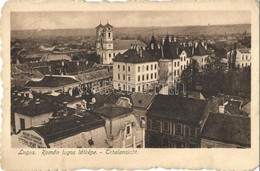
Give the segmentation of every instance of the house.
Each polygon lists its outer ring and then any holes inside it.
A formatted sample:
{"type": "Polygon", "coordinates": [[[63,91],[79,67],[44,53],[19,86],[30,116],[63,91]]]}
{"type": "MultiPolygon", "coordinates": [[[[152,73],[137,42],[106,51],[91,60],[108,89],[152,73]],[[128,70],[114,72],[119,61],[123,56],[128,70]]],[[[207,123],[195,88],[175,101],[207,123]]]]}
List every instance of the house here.
{"type": "Polygon", "coordinates": [[[105,125],[107,132],[107,142],[111,148],[144,148],[145,146],[145,130],[144,125],[141,125],[138,120],[134,114],[132,109],[128,107],[124,107],[120,106],[121,104],[128,103],[130,107],[131,105],[130,101],[129,100],[122,98],[124,99],[119,99],[118,104],[117,102],[118,105],[114,105],[106,106],[90,111],[97,115],[102,116],[106,121],[106,125],[105,125]]]}
{"type": "Polygon", "coordinates": [[[78,87],[79,85],[79,81],[78,81],[73,78],[68,76],[50,75],[46,75],[42,80],[38,81],[28,81],[24,86],[25,88],[29,88],[32,92],[33,91],[40,93],[44,93],[57,92],[68,92],[69,90],[70,94],[72,94],[72,90],[78,87]]]}
{"type": "Polygon", "coordinates": [[[251,138],[250,130],[251,126],[250,122],[250,118],[238,115],[232,115],[217,113],[210,113],[202,130],[201,135],[201,147],[204,148],[250,148],[251,144],[250,142],[251,138]]]}
{"type": "Polygon", "coordinates": [[[134,45],[128,50],[122,54],[118,54],[115,58],[113,64],[113,88],[117,90],[136,92],[143,92],[147,91],[154,90],[156,84],[158,79],[158,61],[157,57],[152,55],[148,50],[142,49],[140,46],[134,45]]]}
{"type": "Polygon", "coordinates": [[[200,147],[200,128],[201,120],[204,114],[207,105],[207,101],[203,100],[175,96],[169,95],[157,95],[154,100],[149,109],[147,113],[147,119],[146,142],[146,147],[153,148],[196,148],[200,147]]]}
{"type": "Polygon", "coordinates": [[[165,85],[163,86],[170,85],[175,86],[175,85],[180,78],[182,71],[184,70],[191,64],[192,60],[192,45],[181,44],[181,43],[175,36],[172,40],[172,36],[167,35],[164,39],[163,37],[161,52],[162,53],[162,57],[159,61],[159,81],[165,85]]]}
{"type": "Polygon", "coordinates": [[[96,28],[96,46],[97,54],[100,55],[102,64],[112,64],[115,56],[120,53],[122,54],[130,48],[131,44],[137,44],[143,47],[146,47],[146,45],[142,42],[139,40],[114,40],[113,37],[113,26],[108,23],[104,25],[103,25],[100,23],[96,28]]]}
{"type": "Polygon", "coordinates": [[[68,108],[66,104],[56,105],[58,106],[49,103],[43,100],[41,100],[37,98],[36,100],[27,100],[27,102],[22,105],[13,108],[14,114],[14,123],[15,128],[14,132],[18,132],[25,129],[35,126],[41,125],[48,122],[51,117],[56,115],[61,111],[66,111],[66,115],[69,115],[75,111],[74,109],[68,108]]]}
{"type": "Polygon", "coordinates": [[[193,55],[192,59],[196,60],[200,68],[200,70],[203,70],[205,68],[206,64],[208,64],[210,60],[211,54],[215,53],[211,51],[207,48],[207,46],[206,42],[202,41],[203,42],[195,42],[193,55]]]}
{"type": "Polygon", "coordinates": [[[17,147],[43,148],[106,148],[109,146],[106,142],[106,137],[107,137],[105,129],[105,120],[100,117],[101,116],[91,114],[87,112],[81,113],[75,113],[72,115],[64,117],[59,119],[55,119],[38,127],[33,127],[28,129],[22,130],[19,134],[11,136],[12,142],[12,146],[17,147]]]}
{"type": "Polygon", "coordinates": [[[240,47],[242,48],[233,48],[228,51],[227,50],[227,55],[228,65],[234,67],[239,68],[237,69],[246,67],[251,66],[251,50],[250,48],[246,48],[240,47]]]}

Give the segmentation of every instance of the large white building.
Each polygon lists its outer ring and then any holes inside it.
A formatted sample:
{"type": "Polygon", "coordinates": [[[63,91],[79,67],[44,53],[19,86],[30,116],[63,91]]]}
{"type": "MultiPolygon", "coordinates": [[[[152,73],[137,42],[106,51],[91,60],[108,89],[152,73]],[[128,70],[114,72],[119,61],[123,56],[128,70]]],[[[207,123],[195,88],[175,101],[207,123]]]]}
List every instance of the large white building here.
{"type": "Polygon", "coordinates": [[[113,33],[113,26],[108,23],[106,25],[102,25],[101,22],[96,28],[96,46],[97,54],[100,55],[102,64],[112,64],[113,62],[114,57],[119,53],[121,53],[121,54],[125,52],[130,48],[132,44],[137,44],[143,47],[147,46],[145,44],[139,40],[114,40],[113,33]]]}
{"type": "Polygon", "coordinates": [[[154,89],[154,84],[157,82],[158,78],[158,59],[147,50],[145,50],[139,46],[138,45],[134,45],[131,49],[127,50],[124,54],[119,54],[115,57],[113,65],[113,88],[117,90],[120,90],[136,92],[142,92],[148,90],[154,89]]]}

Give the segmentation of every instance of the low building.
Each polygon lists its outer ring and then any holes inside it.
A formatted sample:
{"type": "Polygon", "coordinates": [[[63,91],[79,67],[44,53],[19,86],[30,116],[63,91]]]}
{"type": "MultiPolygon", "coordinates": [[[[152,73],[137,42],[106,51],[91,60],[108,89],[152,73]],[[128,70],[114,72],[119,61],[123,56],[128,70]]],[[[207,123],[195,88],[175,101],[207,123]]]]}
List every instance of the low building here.
{"type": "Polygon", "coordinates": [[[201,147],[204,148],[250,148],[251,144],[250,142],[251,138],[250,131],[251,126],[250,122],[250,118],[238,115],[232,115],[217,113],[210,113],[206,121],[201,133],[201,147]]]}
{"type": "Polygon", "coordinates": [[[153,90],[158,79],[158,59],[148,51],[141,48],[141,47],[137,46],[133,46],[132,49],[127,50],[126,52],[122,54],[118,54],[115,58],[113,64],[113,88],[117,90],[129,91],[134,92],[142,92],[146,91],[153,90]]]}
{"type": "Polygon", "coordinates": [[[206,109],[207,101],[182,97],[166,95],[157,95],[154,100],[150,108],[147,113],[146,147],[153,148],[196,148],[200,147],[200,126],[201,120],[206,109]]]}
{"type": "Polygon", "coordinates": [[[38,81],[28,81],[24,86],[25,88],[29,88],[32,92],[33,91],[40,93],[44,93],[59,92],[68,92],[69,90],[70,94],[72,94],[72,90],[78,87],[80,82],[71,77],[67,76],[58,76],[48,75],[50,76],[45,76],[42,80],[38,81]]]}
{"type": "MultiPolygon", "coordinates": [[[[133,110],[129,107],[127,107],[117,106],[123,103],[127,102],[127,100],[125,99],[121,99],[122,101],[119,100],[118,105],[114,105],[106,106],[96,109],[92,111],[94,114],[102,116],[106,121],[106,125],[105,125],[107,132],[108,137],[107,140],[109,147],[114,148],[144,148],[145,146],[145,128],[140,125],[140,124],[133,112],[133,110]]],[[[131,105],[132,104],[128,102],[130,107],[131,105]]]]}
{"type": "Polygon", "coordinates": [[[89,114],[91,113],[83,112],[85,113],[71,115],[58,120],[53,120],[39,127],[33,127],[29,129],[23,130],[18,134],[12,136],[12,143],[13,147],[19,147],[42,148],[106,148],[109,146],[106,142],[106,133],[104,125],[106,121],[97,115],[89,114]]]}
{"type": "Polygon", "coordinates": [[[234,48],[227,51],[227,55],[228,65],[230,67],[242,68],[246,67],[251,66],[251,49],[249,48],[234,48]]]}

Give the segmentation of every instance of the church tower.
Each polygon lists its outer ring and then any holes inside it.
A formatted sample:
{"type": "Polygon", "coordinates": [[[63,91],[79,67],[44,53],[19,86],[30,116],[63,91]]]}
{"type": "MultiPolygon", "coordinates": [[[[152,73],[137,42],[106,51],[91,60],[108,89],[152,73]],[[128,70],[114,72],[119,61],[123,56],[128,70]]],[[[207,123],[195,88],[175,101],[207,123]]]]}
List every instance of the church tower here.
{"type": "Polygon", "coordinates": [[[102,47],[103,43],[103,39],[104,35],[103,32],[103,28],[104,26],[100,23],[96,28],[96,49],[99,50],[103,49],[103,45],[102,47]]]}
{"type": "Polygon", "coordinates": [[[104,38],[103,43],[103,49],[108,50],[113,50],[113,26],[111,25],[107,22],[107,23],[105,26],[104,24],[103,31],[104,38]]]}

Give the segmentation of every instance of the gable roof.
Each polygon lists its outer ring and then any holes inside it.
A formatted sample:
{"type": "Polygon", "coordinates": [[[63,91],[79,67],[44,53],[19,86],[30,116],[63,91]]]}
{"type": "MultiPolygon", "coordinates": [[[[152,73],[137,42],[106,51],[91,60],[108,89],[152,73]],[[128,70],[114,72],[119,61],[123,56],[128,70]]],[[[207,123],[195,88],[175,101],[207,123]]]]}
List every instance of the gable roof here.
{"type": "Polygon", "coordinates": [[[202,130],[201,137],[204,138],[208,139],[222,142],[226,143],[237,144],[244,146],[250,146],[250,118],[248,117],[230,115],[224,114],[214,113],[210,113],[202,130]]]}
{"type": "Polygon", "coordinates": [[[155,94],[150,94],[146,93],[148,94],[144,93],[134,92],[133,93],[131,96],[133,103],[133,107],[143,108],[144,109],[148,109],[148,108],[151,104],[154,98],[155,98],[155,94]]]}
{"type": "Polygon", "coordinates": [[[135,63],[141,63],[150,62],[154,62],[158,61],[158,59],[146,50],[139,50],[143,52],[140,52],[138,53],[136,49],[131,49],[127,50],[124,54],[119,54],[115,56],[114,61],[118,62],[135,63]],[[140,53],[142,53],[142,58],[140,54],[140,53]]]}
{"type": "Polygon", "coordinates": [[[131,108],[118,106],[114,105],[109,105],[111,106],[106,106],[99,108],[95,109],[92,111],[91,112],[95,114],[97,114],[106,118],[111,119],[121,115],[129,113],[133,111],[131,108]]]}
{"type": "Polygon", "coordinates": [[[58,87],[70,84],[76,83],[80,82],[74,79],[69,77],[55,76],[46,76],[40,81],[28,81],[25,85],[25,87],[58,87]]]}
{"type": "Polygon", "coordinates": [[[198,125],[200,121],[206,107],[207,103],[208,102],[204,100],[194,99],[169,95],[157,95],[154,100],[149,110],[148,111],[147,116],[152,115],[154,116],[166,118],[178,120],[191,123],[198,125]]]}

